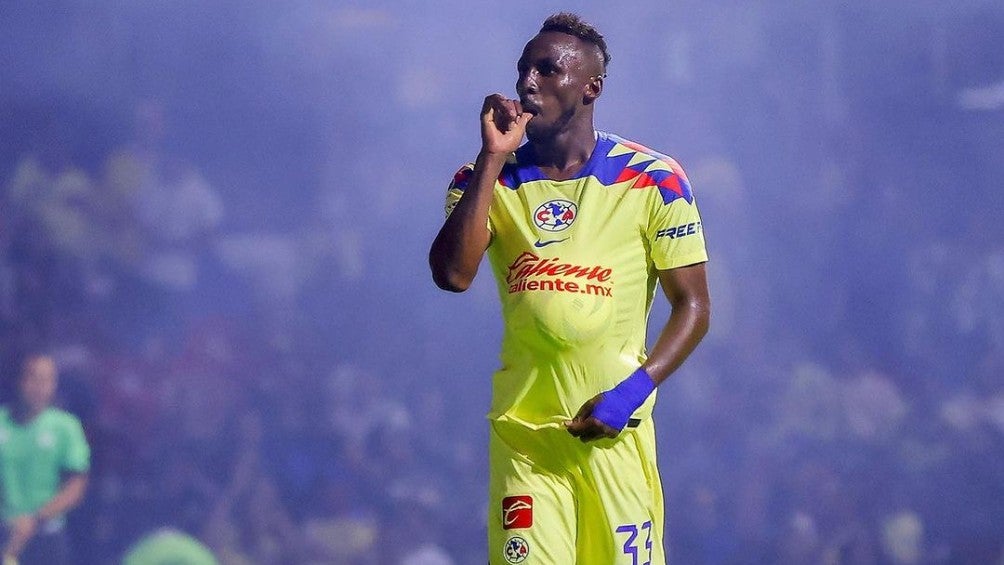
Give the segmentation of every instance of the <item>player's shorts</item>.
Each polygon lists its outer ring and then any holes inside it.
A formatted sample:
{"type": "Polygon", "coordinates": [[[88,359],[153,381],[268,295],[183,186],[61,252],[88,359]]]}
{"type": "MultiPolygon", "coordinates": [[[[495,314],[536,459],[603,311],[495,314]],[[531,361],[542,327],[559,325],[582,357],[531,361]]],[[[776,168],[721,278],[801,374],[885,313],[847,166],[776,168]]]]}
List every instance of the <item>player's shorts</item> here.
{"type": "Polygon", "coordinates": [[[616,438],[583,443],[563,429],[549,428],[534,430],[509,422],[491,421],[489,449],[490,463],[488,536],[490,565],[524,564],[532,565],[665,565],[665,558],[662,540],[664,520],[663,495],[656,462],[654,426],[650,418],[642,421],[637,428],[627,428],[616,438]]]}

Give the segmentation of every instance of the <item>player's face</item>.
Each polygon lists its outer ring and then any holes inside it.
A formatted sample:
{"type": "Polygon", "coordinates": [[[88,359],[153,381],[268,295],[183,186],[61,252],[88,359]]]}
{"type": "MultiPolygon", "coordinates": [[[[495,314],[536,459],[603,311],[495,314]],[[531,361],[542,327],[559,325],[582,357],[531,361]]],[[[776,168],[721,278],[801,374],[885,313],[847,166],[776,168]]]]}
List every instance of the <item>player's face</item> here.
{"type": "Polygon", "coordinates": [[[20,383],[20,392],[25,403],[34,410],[40,410],[50,405],[56,390],[57,379],[55,364],[51,358],[42,356],[29,359],[24,365],[20,383]]]}
{"type": "Polygon", "coordinates": [[[588,44],[573,36],[558,32],[543,32],[528,42],[517,64],[518,76],[516,88],[523,110],[534,114],[527,127],[527,136],[532,141],[550,138],[562,131],[584,104],[591,79],[600,73],[595,55],[588,44]]]}

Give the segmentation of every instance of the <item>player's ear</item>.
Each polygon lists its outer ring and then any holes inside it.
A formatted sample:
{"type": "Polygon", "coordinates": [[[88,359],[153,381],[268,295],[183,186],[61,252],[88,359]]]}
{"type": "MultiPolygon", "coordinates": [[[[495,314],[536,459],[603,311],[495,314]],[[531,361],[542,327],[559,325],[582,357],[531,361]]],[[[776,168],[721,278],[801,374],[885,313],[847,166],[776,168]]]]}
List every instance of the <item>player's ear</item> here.
{"type": "Polygon", "coordinates": [[[584,103],[588,105],[595,101],[601,95],[603,88],[603,82],[606,76],[606,73],[600,73],[590,77],[584,88],[583,99],[584,103]]]}

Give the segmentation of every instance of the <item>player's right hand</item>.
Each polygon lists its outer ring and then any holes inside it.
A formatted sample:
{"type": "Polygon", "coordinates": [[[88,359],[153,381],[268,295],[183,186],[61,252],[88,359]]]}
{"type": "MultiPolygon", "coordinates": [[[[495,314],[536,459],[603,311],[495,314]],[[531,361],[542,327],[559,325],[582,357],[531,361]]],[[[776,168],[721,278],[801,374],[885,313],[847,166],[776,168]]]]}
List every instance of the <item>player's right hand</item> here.
{"type": "Polygon", "coordinates": [[[604,395],[598,394],[583,404],[573,419],[565,422],[566,430],[573,436],[585,443],[605,438],[615,438],[621,431],[612,427],[594,415],[594,411],[597,405],[603,401],[604,395]]]}
{"type": "Polygon", "coordinates": [[[527,124],[534,115],[523,111],[519,101],[505,98],[502,94],[495,93],[486,97],[481,112],[481,124],[482,150],[490,154],[507,154],[515,151],[519,146],[524,136],[527,124]]]}

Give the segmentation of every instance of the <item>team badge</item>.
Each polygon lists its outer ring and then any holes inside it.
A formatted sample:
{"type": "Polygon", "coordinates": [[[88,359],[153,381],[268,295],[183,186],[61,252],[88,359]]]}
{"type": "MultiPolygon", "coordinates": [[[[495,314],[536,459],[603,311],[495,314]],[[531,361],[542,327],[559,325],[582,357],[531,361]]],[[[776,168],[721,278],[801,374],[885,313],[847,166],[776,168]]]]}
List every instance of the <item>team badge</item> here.
{"type": "Polygon", "coordinates": [[[512,537],[506,542],[504,550],[504,556],[507,562],[515,564],[525,561],[529,553],[529,546],[526,540],[517,536],[512,537]]]}
{"type": "Polygon", "coordinates": [[[577,204],[566,200],[557,199],[546,202],[538,207],[534,212],[533,217],[534,223],[541,229],[552,232],[559,232],[568,228],[575,220],[577,216],[577,204]]]}
{"type": "Polygon", "coordinates": [[[533,523],[533,516],[532,497],[528,496],[511,496],[505,497],[502,501],[502,522],[504,530],[530,528],[533,523]]]}

